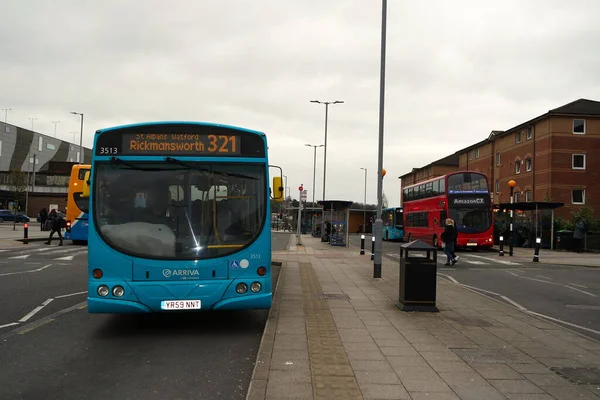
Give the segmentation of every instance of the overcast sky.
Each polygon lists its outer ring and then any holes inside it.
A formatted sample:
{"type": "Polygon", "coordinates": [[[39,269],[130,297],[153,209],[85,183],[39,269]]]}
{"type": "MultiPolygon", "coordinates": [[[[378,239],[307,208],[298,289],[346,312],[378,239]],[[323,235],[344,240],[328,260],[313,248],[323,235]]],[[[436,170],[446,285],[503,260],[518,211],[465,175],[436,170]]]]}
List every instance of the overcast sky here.
{"type": "MultiPolygon", "coordinates": [[[[7,122],[29,128],[34,116],[34,130],[53,135],[56,120],[58,137],[72,142],[80,120],[68,111],[85,112],[84,145],[91,147],[95,129],[128,123],[159,120],[191,120],[223,123],[264,131],[268,136],[271,164],[281,165],[294,195],[302,182],[312,198],[313,150],[303,145],[324,143],[324,106],[308,102],[343,100],[344,104],[330,106],[327,165],[327,198],[363,201],[365,166],[368,170],[367,202],[375,204],[378,132],[381,2],[376,0],[180,0],[171,2],[152,0],[88,1],[6,0],[2,5],[0,32],[0,108],[11,108],[7,122]]],[[[518,0],[491,1],[441,0],[390,0],[388,4],[387,68],[384,167],[387,171],[384,190],[392,206],[399,202],[399,176],[485,138],[491,130],[504,130],[578,98],[600,100],[600,24],[600,1],[518,0]]],[[[317,150],[316,199],[322,198],[323,148],[317,150]]]]}

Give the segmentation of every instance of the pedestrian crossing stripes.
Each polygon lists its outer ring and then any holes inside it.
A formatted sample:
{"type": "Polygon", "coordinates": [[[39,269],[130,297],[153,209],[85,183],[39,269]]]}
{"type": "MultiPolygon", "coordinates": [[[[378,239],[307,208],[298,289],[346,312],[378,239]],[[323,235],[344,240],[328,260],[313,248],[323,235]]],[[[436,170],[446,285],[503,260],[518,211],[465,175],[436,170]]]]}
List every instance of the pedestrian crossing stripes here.
{"type": "MultiPolygon", "coordinates": [[[[459,261],[455,266],[462,265],[486,266],[503,265],[518,266],[522,264],[507,260],[498,259],[494,258],[470,254],[468,255],[460,255],[459,261]]],[[[396,253],[387,253],[386,256],[397,260],[401,257],[396,253]]],[[[445,264],[446,260],[446,256],[440,257],[438,256],[437,260],[439,264],[445,264]]]]}
{"type": "Polygon", "coordinates": [[[3,249],[0,252],[0,263],[5,264],[13,262],[37,260],[72,261],[86,256],[88,252],[87,247],[81,246],[67,245],[59,247],[55,245],[53,246],[41,245],[43,246],[35,247],[3,249]]]}

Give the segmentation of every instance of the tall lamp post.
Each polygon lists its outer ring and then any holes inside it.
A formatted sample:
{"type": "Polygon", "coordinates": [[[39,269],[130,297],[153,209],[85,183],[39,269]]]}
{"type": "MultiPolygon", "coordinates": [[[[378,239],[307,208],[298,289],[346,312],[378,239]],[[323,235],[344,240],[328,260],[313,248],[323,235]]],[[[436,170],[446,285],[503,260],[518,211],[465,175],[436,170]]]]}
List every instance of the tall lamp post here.
{"type": "Polygon", "coordinates": [[[10,112],[12,109],[5,108],[7,109],[2,109],[0,110],[4,111],[4,122],[7,123],[7,116],[9,110],[10,112]]]}
{"type": "Polygon", "coordinates": [[[360,167],[362,168],[359,169],[364,170],[364,191],[363,210],[363,233],[366,233],[366,203],[367,183],[367,168],[360,167]]]}
{"type": "Polygon", "coordinates": [[[313,147],[314,151],[313,160],[313,175],[312,196],[312,202],[311,223],[312,231],[314,232],[314,219],[315,197],[315,192],[316,170],[316,151],[318,147],[324,147],[324,145],[319,145],[305,144],[306,145],[304,146],[313,147]]]}
{"type": "Polygon", "coordinates": [[[82,145],[83,129],[83,125],[84,115],[83,113],[73,112],[69,112],[72,114],[81,116],[80,135],[80,143],[79,148],[80,146],[80,151],[79,164],[83,164],[84,157],[84,153],[82,145]]]}
{"type": "Polygon", "coordinates": [[[385,90],[386,32],[387,8],[387,0],[382,0],[382,13],[381,36],[380,70],[379,129],[378,156],[378,164],[377,197],[378,204],[377,207],[377,217],[375,222],[374,239],[375,237],[374,250],[374,257],[373,278],[382,278],[382,238],[381,236],[383,223],[382,218],[382,205],[383,183],[384,172],[383,165],[384,118],[385,90]]]}
{"type": "Polygon", "coordinates": [[[61,122],[59,121],[52,121],[52,122],[54,125],[54,136],[56,139],[57,128],[57,124],[61,122]]]}
{"type": "Polygon", "coordinates": [[[509,180],[508,184],[510,188],[510,200],[511,206],[509,222],[509,256],[513,256],[513,212],[512,205],[514,201],[514,187],[516,186],[516,182],[513,180],[509,180]]]}
{"type": "Polygon", "coordinates": [[[29,117],[31,118],[27,118],[31,120],[31,129],[33,132],[34,126],[34,121],[38,119],[37,117],[29,117]]]}
{"type": "Polygon", "coordinates": [[[326,182],[326,168],[327,148],[327,138],[328,116],[328,108],[329,104],[341,104],[345,102],[343,101],[324,102],[317,100],[311,100],[312,103],[325,104],[325,124],[324,147],[324,160],[323,183],[323,195],[322,199],[325,200],[326,182]]]}

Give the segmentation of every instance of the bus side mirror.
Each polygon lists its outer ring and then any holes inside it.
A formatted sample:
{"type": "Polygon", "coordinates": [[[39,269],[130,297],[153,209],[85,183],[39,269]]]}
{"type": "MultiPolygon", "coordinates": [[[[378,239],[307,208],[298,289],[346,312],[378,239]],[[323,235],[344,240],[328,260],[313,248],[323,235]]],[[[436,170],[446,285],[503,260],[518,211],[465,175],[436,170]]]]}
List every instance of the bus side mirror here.
{"type": "Polygon", "coordinates": [[[279,203],[284,201],[284,188],[282,184],[282,178],[278,176],[274,177],[273,176],[273,181],[272,185],[273,191],[273,199],[277,202],[279,203]]]}
{"type": "Polygon", "coordinates": [[[84,185],[83,185],[81,197],[84,198],[89,198],[90,194],[90,171],[88,171],[85,173],[84,180],[84,185]]]}

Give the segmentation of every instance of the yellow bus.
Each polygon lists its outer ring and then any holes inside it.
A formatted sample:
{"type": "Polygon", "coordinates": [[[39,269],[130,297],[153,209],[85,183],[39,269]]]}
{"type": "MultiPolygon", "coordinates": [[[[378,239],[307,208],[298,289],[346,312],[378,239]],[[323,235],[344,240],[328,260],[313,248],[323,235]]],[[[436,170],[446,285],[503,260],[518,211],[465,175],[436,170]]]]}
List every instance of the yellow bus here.
{"type": "Polygon", "coordinates": [[[65,240],[72,240],[74,244],[87,244],[88,238],[88,224],[89,198],[84,193],[89,186],[91,164],[78,164],[73,166],[70,178],[68,193],[66,215],[66,225],[65,240]]]}

